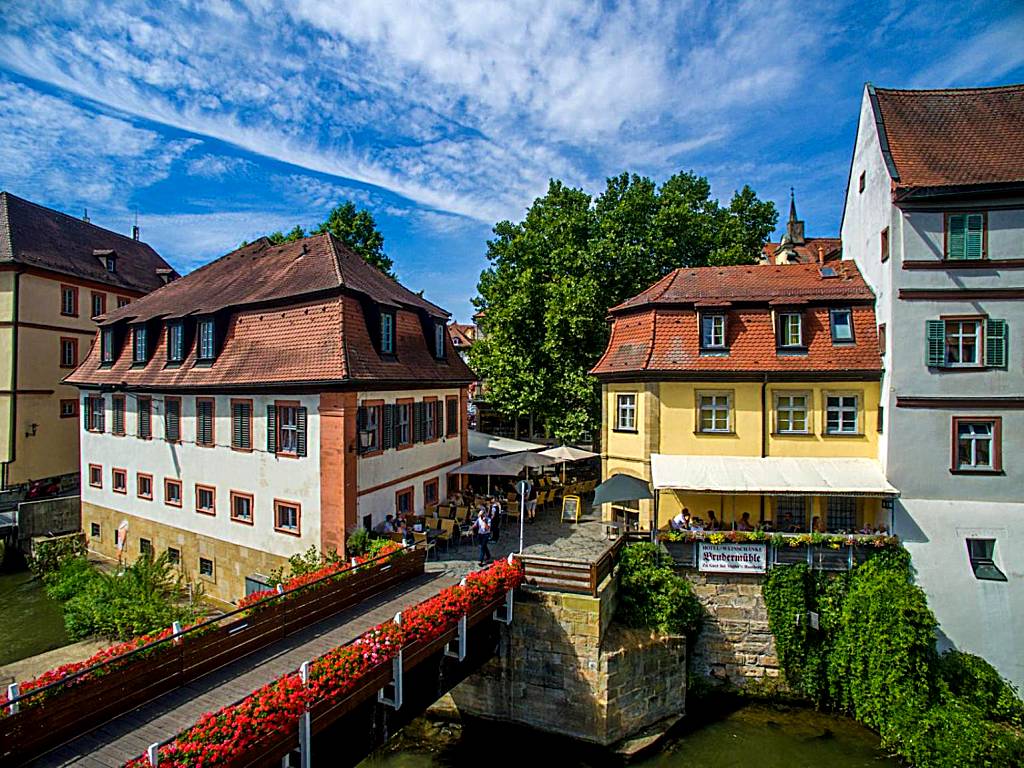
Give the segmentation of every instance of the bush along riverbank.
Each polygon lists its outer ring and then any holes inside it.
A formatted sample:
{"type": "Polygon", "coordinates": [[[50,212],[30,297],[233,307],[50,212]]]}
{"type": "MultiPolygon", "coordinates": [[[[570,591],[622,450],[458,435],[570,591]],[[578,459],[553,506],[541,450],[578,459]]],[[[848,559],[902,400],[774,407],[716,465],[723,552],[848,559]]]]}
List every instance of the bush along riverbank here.
{"type": "Polygon", "coordinates": [[[618,565],[619,587],[616,619],[627,627],[653,630],[664,634],[685,635],[691,644],[698,634],[704,614],[704,610],[689,581],[675,573],[671,567],[671,560],[665,557],[660,547],[652,543],[638,543],[624,548],[618,565]]]}
{"type": "Polygon", "coordinates": [[[778,566],[771,570],[763,589],[771,628],[789,688],[820,707],[847,714],[879,733],[883,746],[919,768],[1024,765],[1024,706],[1015,689],[981,658],[954,650],[940,655],[936,648],[936,622],[922,590],[912,583],[910,556],[903,548],[887,548],[846,574],[812,572],[804,565],[778,566]],[[818,613],[818,628],[811,627],[810,612],[818,613]]]}

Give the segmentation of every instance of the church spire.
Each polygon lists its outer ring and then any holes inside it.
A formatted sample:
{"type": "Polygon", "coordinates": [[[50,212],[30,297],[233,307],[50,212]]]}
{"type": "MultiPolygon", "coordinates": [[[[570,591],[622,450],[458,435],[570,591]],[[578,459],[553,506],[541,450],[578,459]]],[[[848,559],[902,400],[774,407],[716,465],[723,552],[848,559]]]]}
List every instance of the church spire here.
{"type": "Polygon", "coordinates": [[[790,202],[789,223],[793,223],[797,222],[797,218],[795,204],[795,200],[794,189],[791,185],[791,198],[790,202]]]}
{"type": "Polygon", "coordinates": [[[795,203],[795,196],[793,188],[791,186],[791,196],[789,217],[786,228],[786,237],[793,245],[805,245],[804,226],[804,222],[797,218],[795,203]]]}

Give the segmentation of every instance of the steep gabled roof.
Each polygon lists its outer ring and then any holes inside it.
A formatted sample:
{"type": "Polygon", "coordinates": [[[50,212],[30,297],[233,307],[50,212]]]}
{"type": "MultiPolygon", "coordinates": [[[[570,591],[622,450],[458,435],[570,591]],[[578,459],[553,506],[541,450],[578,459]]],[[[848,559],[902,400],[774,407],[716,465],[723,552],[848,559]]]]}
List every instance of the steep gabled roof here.
{"type": "Polygon", "coordinates": [[[887,141],[897,189],[917,189],[1017,183],[1024,182],[1024,84],[999,87],[935,90],[899,90],[868,87],[876,107],[883,147],[887,141]]]}
{"type": "Polygon", "coordinates": [[[142,293],[151,291],[165,284],[160,272],[174,278],[178,273],[147,244],[68,215],[36,204],[6,192],[0,192],[0,264],[9,263],[25,265],[142,293]],[[109,273],[99,255],[110,251],[116,258],[116,272],[109,273]]]}
{"type": "Polygon", "coordinates": [[[213,313],[220,310],[302,298],[328,291],[346,289],[364,295],[377,304],[421,310],[436,318],[448,318],[448,313],[384,275],[329,234],[319,234],[297,241],[276,245],[263,238],[233,251],[133,303],[108,313],[101,324],[109,324],[124,320],[135,322],[213,313]]]}
{"type": "MultiPolygon", "coordinates": [[[[841,257],[842,243],[841,238],[807,237],[804,243],[791,246],[798,256],[798,263],[817,263],[819,256],[819,246],[824,261],[835,261],[841,257]]],[[[762,248],[762,256],[772,263],[776,252],[783,243],[779,242],[767,242],[762,248]]]]}

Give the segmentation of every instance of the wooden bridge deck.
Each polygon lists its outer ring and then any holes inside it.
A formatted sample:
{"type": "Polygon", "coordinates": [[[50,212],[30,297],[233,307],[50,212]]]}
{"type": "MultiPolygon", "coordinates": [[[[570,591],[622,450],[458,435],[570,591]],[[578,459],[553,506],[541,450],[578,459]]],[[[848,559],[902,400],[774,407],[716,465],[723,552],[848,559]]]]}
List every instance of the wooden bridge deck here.
{"type": "Polygon", "coordinates": [[[366,630],[393,617],[395,613],[431,597],[440,590],[459,581],[456,573],[435,571],[426,573],[295,634],[276,644],[242,658],[187,685],[157,698],[50,752],[30,764],[34,766],[82,766],[86,768],[113,768],[143,753],[150,744],[167,739],[192,724],[201,715],[237,701],[252,691],[296,668],[303,662],[353,640],[366,630]]]}

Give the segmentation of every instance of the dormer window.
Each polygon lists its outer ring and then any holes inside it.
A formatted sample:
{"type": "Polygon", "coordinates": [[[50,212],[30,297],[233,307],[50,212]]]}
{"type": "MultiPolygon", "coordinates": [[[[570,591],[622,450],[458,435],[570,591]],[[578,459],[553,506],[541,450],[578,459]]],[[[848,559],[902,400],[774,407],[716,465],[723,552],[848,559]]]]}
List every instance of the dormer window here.
{"type": "Polygon", "coordinates": [[[800,313],[794,312],[779,313],[779,346],[785,348],[795,348],[803,346],[802,331],[802,317],[800,313]]]}
{"type": "Polygon", "coordinates": [[[701,349],[720,350],[725,348],[725,333],[726,319],[724,314],[701,314],[701,349]]]}
{"type": "Polygon", "coordinates": [[[434,327],[435,333],[435,357],[438,359],[445,359],[445,328],[444,324],[440,322],[436,322],[434,327]]]}
{"type": "Polygon", "coordinates": [[[208,361],[214,359],[215,353],[215,338],[214,333],[215,329],[214,320],[210,318],[199,320],[198,327],[198,343],[197,356],[199,360],[208,361]]]}
{"type": "Polygon", "coordinates": [[[114,362],[114,329],[110,327],[102,329],[101,336],[101,362],[105,364],[109,364],[114,362]]]}
{"type": "Polygon", "coordinates": [[[395,344],[395,317],[393,313],[386,311],[381,311],[380,331],[381,335],[380,342],[381,350],[382,354],[389,355],[394,354],[395,344]]]}
{"type": "Polygon", "coordinates": [[[145,363],[147,359],[147,330],[145,325],[133,327],[133,363],[145,363]]]}
{"type": "Polygon", "coordinates": [[[852,311],[846,307],[841,309],[832,309],[830,312],[830,318],[831,334],[833,343],[844,343],[853,341],[852,311]]]}
{"type": "Polygon", "coordinates": [[[108,273],[116,273],[116,256],[112,255],[107,255],[105,258],[105,263],[106,269],[108,273]]]}
{"type": "Polygon", "coordinates": [[[168,323],[167,330],[167,353],[169,362],[181,362],[184,357],[184,327],[181,321],[168,323]]]}

